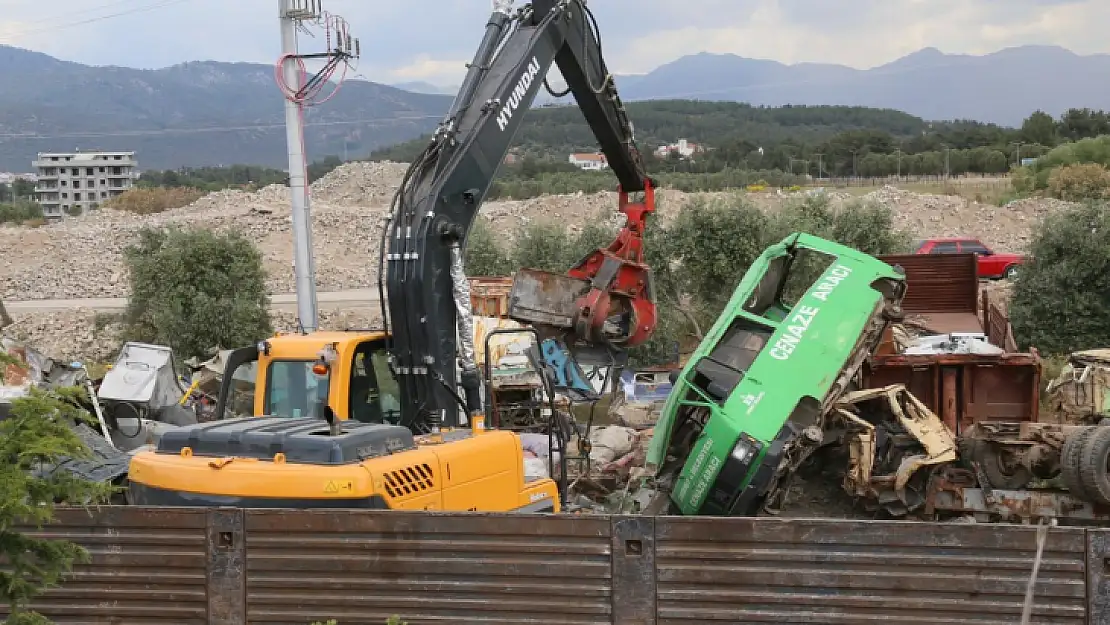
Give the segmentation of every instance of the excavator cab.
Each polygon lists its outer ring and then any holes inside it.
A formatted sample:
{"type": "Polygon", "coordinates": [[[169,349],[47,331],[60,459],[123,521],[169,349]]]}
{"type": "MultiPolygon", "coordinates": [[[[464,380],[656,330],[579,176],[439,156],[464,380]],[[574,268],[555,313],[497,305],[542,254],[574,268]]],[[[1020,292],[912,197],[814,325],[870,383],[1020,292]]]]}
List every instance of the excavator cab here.
{"type": "Polygon", "coordinates": [[[217,404],[217,419],[225,419],[240,416],[261,416],[324,419],[323,407],[329,407],[338,420],[353,420],[365,423],[399,424],[401,414],[397,382],[389,368],[386,335],[380,332],[316,332],[304,335],[279,335],[233,351],[228,358],[217,404]]]}

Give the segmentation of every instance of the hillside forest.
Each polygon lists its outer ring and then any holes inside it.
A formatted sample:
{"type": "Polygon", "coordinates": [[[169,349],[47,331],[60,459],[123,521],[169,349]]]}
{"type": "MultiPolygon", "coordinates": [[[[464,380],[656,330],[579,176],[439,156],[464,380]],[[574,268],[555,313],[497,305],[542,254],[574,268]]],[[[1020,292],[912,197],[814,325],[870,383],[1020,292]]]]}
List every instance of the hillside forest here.
{"type": "MultiPolygon", "coordinates": [[[[841,106],[804,106],[760,107],[728,102],[652,101],[626,104],[648,170],[666,185],[693,191],[741,187],[761,180],[773,185],[801,184],[809,177],[865,177],[1003,174],[1022,159],[1040,157],[1059,144],[1110,133],[1110,111],[1071,109],[1057,119],[1037,110],[1018,129],[971,121],[929,122],[899,111],[841,106]],[[673,152],[668,158],[656,158],[654,148],[685,139],[708,149],[685,160],[673,152]]],[[[567,161],[571,153],[596,151],[596,142],[576,107],[550,106],[531,109],[514,145],[512,158],[502,170],[489,198],[534,196],[540,192],[554,193],[611,188],[611,173],[582,172],[567,161]]],[[[232,166],[143,172],[142,186],[188,186],[204,190],[285,183],[285,171],[236,164],[232,166]]],[[[368,160],[411,161],[429,139],[424,137],[370,153],[368,160]]],[[[343,162],[337,156],[327,156],[310,165],[309,180],[320,178],[343,162]]]]}

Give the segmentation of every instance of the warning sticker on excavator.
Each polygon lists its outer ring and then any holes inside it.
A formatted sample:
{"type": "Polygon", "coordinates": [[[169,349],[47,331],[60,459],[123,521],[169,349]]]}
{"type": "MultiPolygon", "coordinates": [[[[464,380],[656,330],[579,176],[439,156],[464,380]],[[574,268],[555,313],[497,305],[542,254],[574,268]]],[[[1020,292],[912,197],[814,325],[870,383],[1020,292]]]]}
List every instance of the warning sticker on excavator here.
{"type": "Polygon", "coordinates": [[[339,482],[332,480],[327,483],[324,489],[324,494],[337,494],[343,491],[349,492],[353,491],[353,481],[339,481],[339,482]]]}

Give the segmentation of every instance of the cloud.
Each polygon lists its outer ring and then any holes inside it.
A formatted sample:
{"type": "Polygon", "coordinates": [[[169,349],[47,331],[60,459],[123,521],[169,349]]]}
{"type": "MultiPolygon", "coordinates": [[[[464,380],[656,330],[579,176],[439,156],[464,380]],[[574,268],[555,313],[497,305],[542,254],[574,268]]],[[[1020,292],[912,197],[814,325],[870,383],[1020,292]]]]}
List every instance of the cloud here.
{"type": "MultiPolygon", "coordinates": [[[[644,72],[686,54],[701,52],[730,53],[785,62],[834,62],[864,68],[881,65],[924,47],[936,47],[946,52],[981,54],[1021,44],[1057,44],[1081,53],[1110,52],[1110,44],[1100,31],[1100,24],[1110,23],[1110,3],[1106,0],[768,0],[607,0],[590,4],[598,17],[609,67],[619,73],[644,72]]],[[[276,3],[271,0],[54,0],[48,3],[19,0],[0,0],[0,42],[38,50],[68,60],[100,65],[110,64],[152,68],[190,60],[273,62],[280,50],[276,3]]],[[[440,84],[457,84],[481,37],[490,8],[489,0],[326,0],[325,8],[346,18],[361,42],[360,76],[384,82],[419,80],[440,84]]],[[[301,35],[302,51],[318,51],[324,42],[301,35]]]]}
{"type": "Polygon", "coordinates": [[[455,75],[465,70],[466,60],[460,59],[445,60],[432,58],[426,54],[421,54],[406,65],[386,70],[386,74],[396,81],[432,81],[455,75]]]}

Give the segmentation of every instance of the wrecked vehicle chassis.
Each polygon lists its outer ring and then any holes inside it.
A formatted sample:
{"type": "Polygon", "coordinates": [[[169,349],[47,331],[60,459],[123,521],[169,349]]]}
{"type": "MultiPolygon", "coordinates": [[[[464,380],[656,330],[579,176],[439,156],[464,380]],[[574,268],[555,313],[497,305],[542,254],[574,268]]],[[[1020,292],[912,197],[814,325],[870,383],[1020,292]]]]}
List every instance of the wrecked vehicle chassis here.
{"type": "Polygon", "coordinates": [[[1038,518],[1086,521],[1110,520],[1110,427],[1032,423],[1002,423],[980,422],[966,429],[959,438],[921,401],[900,384],[850,393],[835,409],[843,428],[849,461],[843,484],[846,491],[871,510],[882,510],[895,517],[917,517],[927,520],[942,520],[955,516],[969,516],[978,521],[1030,521],[1038,518]]]}

